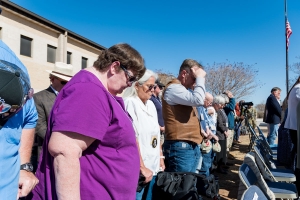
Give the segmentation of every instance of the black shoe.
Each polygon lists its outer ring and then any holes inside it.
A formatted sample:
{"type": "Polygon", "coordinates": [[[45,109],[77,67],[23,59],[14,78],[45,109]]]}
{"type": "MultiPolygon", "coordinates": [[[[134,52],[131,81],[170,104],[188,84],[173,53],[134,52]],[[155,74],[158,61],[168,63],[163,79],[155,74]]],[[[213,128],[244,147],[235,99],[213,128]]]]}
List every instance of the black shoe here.
{"type": "Polygon", "coordinates": [[[234,164],[232,163],[227,162],[225,166],[234,166],[234,164]]]}
{"type": "Polygon", "coordinates": [[[230,167],[227,165],[223,165],[225,166],[221,166],[221,168],[225,169],[229,169],[230,167]]]}
{"type": "Polygon", "coordinates": [[[218,173],[224,174],[228,174],[227,171],[223,170],[225,169],[219,168],[216,170],[218,173]]]}

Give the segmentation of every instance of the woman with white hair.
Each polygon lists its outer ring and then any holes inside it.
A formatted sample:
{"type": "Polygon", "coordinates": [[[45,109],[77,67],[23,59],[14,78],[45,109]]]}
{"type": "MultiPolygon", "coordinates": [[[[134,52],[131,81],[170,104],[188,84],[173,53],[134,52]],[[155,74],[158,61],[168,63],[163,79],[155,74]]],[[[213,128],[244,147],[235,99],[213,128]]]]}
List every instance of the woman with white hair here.
{"type": "Polygon", "coordinates": [[[220,95],[216,96],[215,95],[213,102],[213,106],[215,109],[217,113],[217,122],[216,127],[217,131],[216,135],[217,135],[219,139],[219,143],[221,147],[221,151],[218,153],[216,153],[216,162],[218,166],[217,171],[223,174],[227,174],[226,170],[223,168],[226,162],[226,152],[227,144],[226,139],[228,136],[228,121],[227,116],[224,111],[223,108],[225,105],[225,98],[220,95]]]}
{"type": "Polygon", "coordinates": [[[126,110],[129,113],[133,120],[133,124],[136,134],[136,138],[140,153],[140,172],[145,178],[144,183],[148,185],[140,191],[137,191],[136,196],[136,200],[145,199],[152,199],[152,192],[153,186],[155,182],[157,172],[161,169],[164,170],[165,167],[164,162],[164,158],[162,154],[160,142],[160,130],[157,117],[157,112],[155,106],[151,100],[150,100],[152,93],[156,87],[155,82],[157,78],[157,74],[156,74],[150,70],[146,70],[145,74],[136,82],[132,84],[132,86],[126,89],[123,95],[126,110]]]}

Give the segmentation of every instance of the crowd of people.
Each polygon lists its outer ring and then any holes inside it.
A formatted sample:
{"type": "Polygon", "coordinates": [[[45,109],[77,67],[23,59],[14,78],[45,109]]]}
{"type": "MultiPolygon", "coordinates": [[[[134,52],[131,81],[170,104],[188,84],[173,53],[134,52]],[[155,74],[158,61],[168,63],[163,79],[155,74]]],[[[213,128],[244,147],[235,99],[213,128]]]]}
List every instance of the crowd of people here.
{"type": "Polygon", "coordinates": [[[29,76],[26,68],[9,48],[1,41],[0,75],[1,125],[0,130],[1,166],[0,177],[8,177],[0,180],[0,197],[6,199],[15,199],[21,197],[31,200],[44,199],[110,199],[152,199],[157,174],[161,171],[174,172],[193,172],[208,176],[215,171],[224,175],[233,163],[227,162],[232,145],[240,143],[239,137],[242,124],[246,114],[255,128],[255,110],[250,107],[244,111],[241,102],[237,102],[230,90],[215,96],[205,90],[206,72],[201,64],[192,59],[185,59],[180,66],[178,77],[163,85],[155,72],[145,68],[144,60],[137,50],[127,44],[116,44],[102,52],[92,66],[73,74],[71,69],[62,64],[56,66],[54,70],[49,71],[50,86],[46,89],[34,94],[30,88],[29,76]],[[15,88],[13,81],[19,81],[20,89],[12,93],[15,88]],[[21,100],[14,103],[18,96],[21,100]]]}

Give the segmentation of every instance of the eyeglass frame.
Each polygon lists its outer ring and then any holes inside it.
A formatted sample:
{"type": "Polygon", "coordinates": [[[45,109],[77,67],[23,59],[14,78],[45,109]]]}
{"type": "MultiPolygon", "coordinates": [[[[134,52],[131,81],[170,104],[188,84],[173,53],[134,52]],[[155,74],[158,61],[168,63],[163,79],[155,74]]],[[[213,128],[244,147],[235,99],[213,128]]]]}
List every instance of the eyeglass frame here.
{"type": "Polygon", "coordinates": [[[126,68],[125,66],[124,68],[124,66],[120,64],[120,68],[124,71],[127,76],[128,80],[128,82],[132,83],[138,80],[137,79],[135,76],[130,75],[130,74],[126,68]]]}

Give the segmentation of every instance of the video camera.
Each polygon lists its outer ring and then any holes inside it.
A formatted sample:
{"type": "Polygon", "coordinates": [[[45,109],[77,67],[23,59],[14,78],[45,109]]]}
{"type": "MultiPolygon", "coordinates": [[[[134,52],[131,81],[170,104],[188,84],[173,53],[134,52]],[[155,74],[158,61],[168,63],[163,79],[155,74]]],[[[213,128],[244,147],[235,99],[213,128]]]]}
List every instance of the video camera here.
{"type": "Polygon", "coordinates": [[[244,106],[248,107],[249,106],[253,106],[253,102],[241,102],[239,103],[240,107],[244,106]]]}

